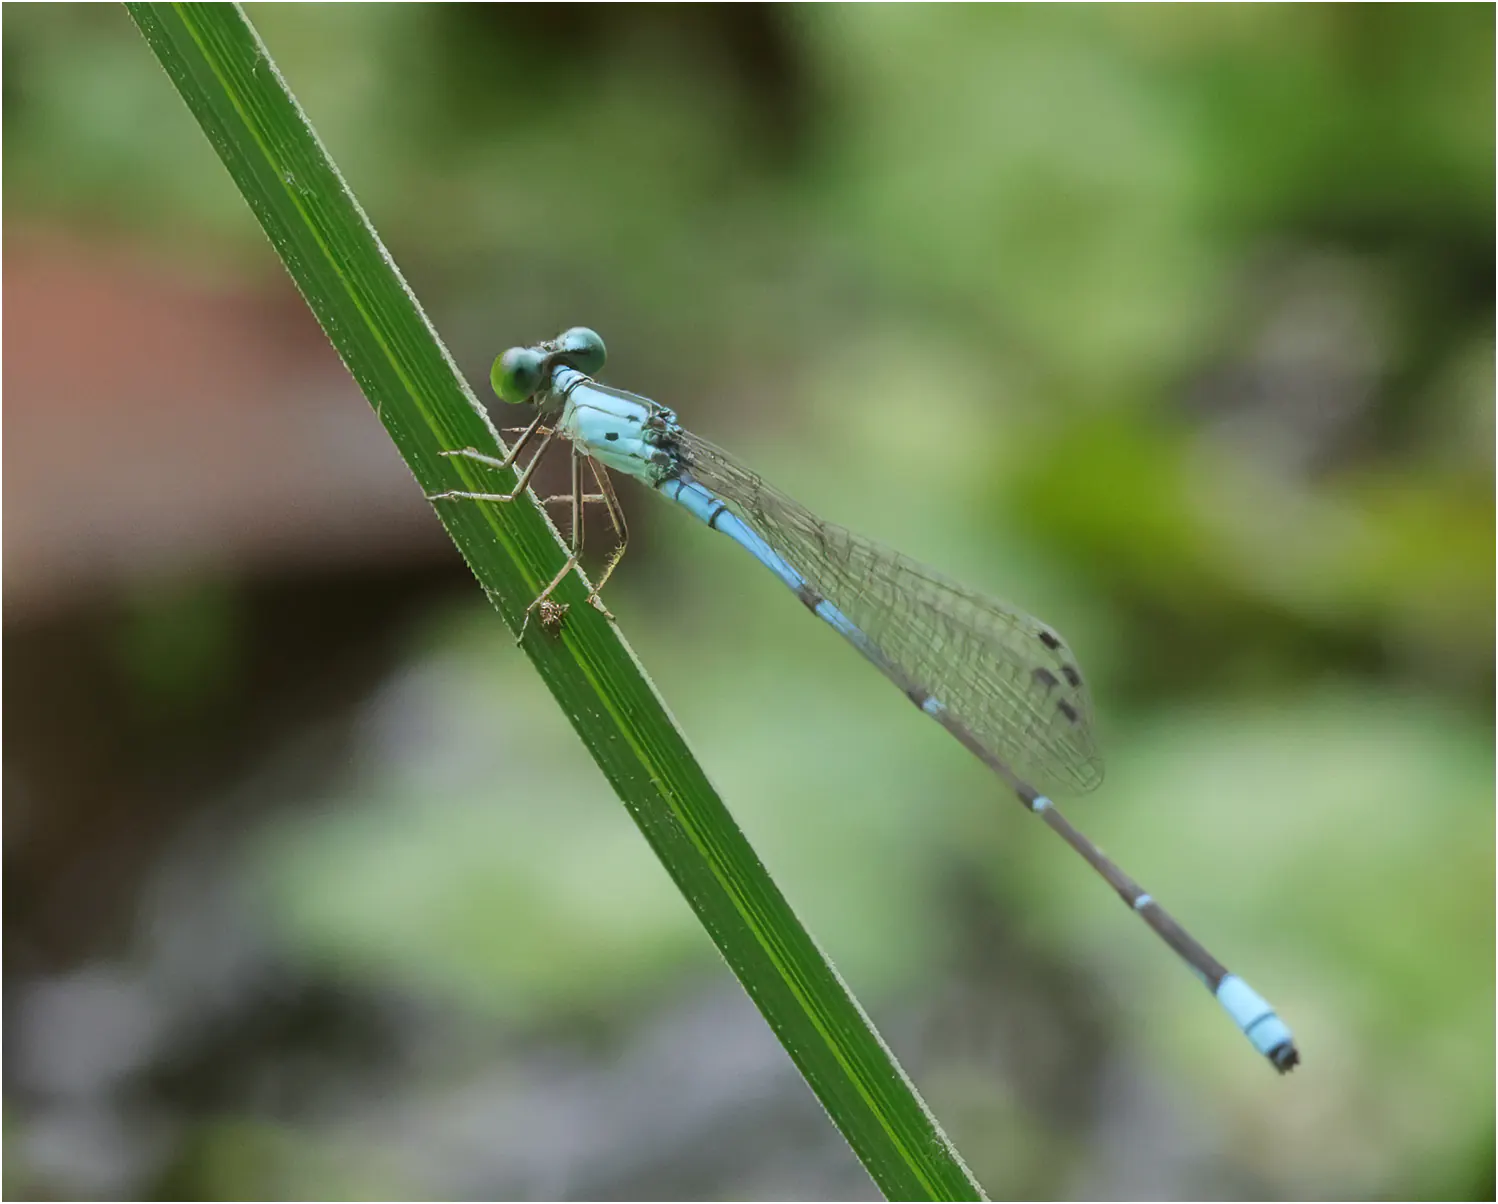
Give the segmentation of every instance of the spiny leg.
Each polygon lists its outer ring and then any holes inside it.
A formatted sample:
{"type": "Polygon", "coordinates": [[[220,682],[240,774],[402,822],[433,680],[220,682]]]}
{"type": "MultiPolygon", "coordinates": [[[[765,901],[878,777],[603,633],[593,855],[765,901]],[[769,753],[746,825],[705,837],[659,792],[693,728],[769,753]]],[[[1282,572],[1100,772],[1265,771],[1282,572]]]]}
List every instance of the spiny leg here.
{"type": "MultiPolygon", "coordinates": [[[[523,639],[532,613],[540,611],[543,628],[552,632],[558,630],[568,605],[551,602],[549,597],[581,559],[585,528],[582,511],[585,504],[603,502],[620,541],[588,599],[603,614],[612,620],[613,616],[601,602],[598,593],[623,554],[628,539],[622,511],[606,473],[589,457],[590,468],[602,492],[595,494],[582,493],[580,449],[572,446],[572,488],[568,494],[550,496],[542,500],[542,505],[565,501],[571,502],[571,552],[565,564],[527,608],[517,642],[523,639]]],[[[511,502],[523,493],[554,438],[556,429],[540,426],[545,415],[539,414],[527,428],[507,428],[522,431],[520,438],[503,459],[489,456],[471,448],[440,453],[447,456],[462,457],[499,470],[508,469],[539,430],[543,438],[509,494],[494,494],[454,490],[428,495],[429,500],[457,499],[511,502]]]]}
{"type": "MultiPolygon", "coordinates": [[[[541,440],[531,460],[517,480],[513,490],[507,494],[496,494],[453,490],[427,495],[429,500],[460,499],[502,502],[511,502],[524,493],[530,479],[538,467],[555,436],[555,430],[548,430],[541,440]]],[[[503,461],[469,449],[441,453],[448,456],[468,458],[488,466],[502,469],[510,467],[520,450],[529,439],[527,433],[503,461]]],[[[540,421],[539,417],[530,430],[538,426],[540,421]]]]}
{"type": "MultiPolygon", "coordinates": [[[[616,534],[622,541],[628,537],[624,524],[622,510],[612,492],[608,494],[600,493],[582,495],[580,500],[584,504],[603,504],[608,508],[611,522],[616,534]]],[[[540,499],[543,505],[552,505],[560,503],[572,503],[574,499],[572,494],[559,494],[540,499]]],[[[610,557],[608,572],[623,554],[623,542],[610,557]]],[[[601,588],[603,581],[602,577],[597,585],[601,588]]]]}
{"type": "Polygon", "coordinates": [[[564,565],[527,608],[517,642],[522,641],[532,613],[543,606],[543,626],[554,630],[559,626],[566,609],[558,609],[549,600],[550,596],[580,560],[584,541],[584,525],[582,521],[582,497],[580,463],[581,452],[574,444],[571,448],[571,487],[570,499],[572,503],[570,554],[564,565]]]}
{"type": "MultiPolygon", "coordinates": [[[[504,434],[520,432],[520,437],[506,455],[501,459],[484,454],[471,447],[460,450],[444,451],[438,454],[447,457],[457,457],[471,459],[486,466],[501,470],[509,468],[531,439],[541,428],[541,424],[545,416],[544,411],[538,413],[527,427],[505,428],[504,434]]],[[[541,432],[549,437],[553,432],[548,430],[541,432]]]]}
{"type": "MultiPolygon", "coordinates": [[[[464,491],[448,491],[428,496],[430,500],[459,499],[505,502],[513,501],[523,493],[554,438],[556,429],[540,427],[543,415],[539,415],[528,427],[524,428],[521,437],[505,458],[499,460],[470,448],[441,454],[470,459],[486,466],[502,470],[510,466],[539,429],[543,437],[530,462],[517,480],[514,488],[509,494],[492,494],[464,491]]],[[[540,608],[543,629],[554,634],[559,628],[568,608],[566,604],[557,604],[550,601],[548,596],[557,586],[570,568],[577,563],[578,555],[576,549],[563,570],[527,609],[517,641],[523,640],[532,612],[540,608]]],[[[574,467],[574,494],[577,486],[577,473],[574,467]]]]}
{"type": "MultiPolygon", "coordinates": [[[[540,500],[543,505],[580,502],[583,506],[602,503],[611,508],[611,515],[617,533],[620,525],[616,502],[612,501],[610,496],[602,493],[577,495],[569,493],[548,496],[540,500]]],[[[544,597],[537,607],[543,628],[549,632],[555,632],[569,607],[566,603],[558,604],[544,597]]],[[[598,601],[597,592],[622,553],[622,545],[613,555],[589,601],[611,620],[613,615],[598,601]]],[[[574,515],[572,521],[575,526],[581,520],[579,515],[574,515]]]]}
{"type": "Polygon", "coordinates": [[[604,585],[623,557],[627,547],[628,537],[627,523],[607,471],[589,456],[588,461],[590,469],[601,491],[600,495],[588,495],[601,497],[605,504],[618,542],[589,596],[589,601],[607,617],[614,618],[602,603],[599,596],[604,585]]]}

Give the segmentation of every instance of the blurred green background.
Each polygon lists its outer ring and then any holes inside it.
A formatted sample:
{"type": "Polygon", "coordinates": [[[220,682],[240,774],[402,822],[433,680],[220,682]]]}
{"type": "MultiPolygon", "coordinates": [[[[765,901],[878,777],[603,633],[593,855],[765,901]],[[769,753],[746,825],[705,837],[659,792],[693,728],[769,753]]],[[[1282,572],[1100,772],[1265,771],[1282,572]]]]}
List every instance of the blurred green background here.
{"type": "MultiPolygon", "coordinates": [[[[1067,634],[1093,681],[1109,780],[1069,813],[1286,1016],[1306,1063],[1280,1082],[1171,956],[988,775],[732,546],[625,482],[633,539],[608,601],[737,817],[994,1198],[1494,1198],[1494,10],[1489,6],[249,6],[270,50],[478,392],[497,351],[585,322],[610,342],[609,382],[653,395],[815,509],[1039,613],[1067,634]]],[[[5,1191],[45,1198],[871,1198],[874,1190],[727,971],[468,574],[122,8],[56,5],[5,7],[5,1191]]]]}

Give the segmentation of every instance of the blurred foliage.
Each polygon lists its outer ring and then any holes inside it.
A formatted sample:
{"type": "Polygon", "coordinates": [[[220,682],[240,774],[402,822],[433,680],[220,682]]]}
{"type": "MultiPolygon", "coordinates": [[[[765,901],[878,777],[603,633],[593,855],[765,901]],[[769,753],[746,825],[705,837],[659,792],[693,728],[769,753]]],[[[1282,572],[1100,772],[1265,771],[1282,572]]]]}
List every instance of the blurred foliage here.
{"type": "MultiPolygon", "coordinates": [[[[1293,1081],[1274,1083],[1187,978],[1037,829],[954,748],[722,541],[626,487],[634,535],[611,605],[745,826],[857,992],[894,1010],[960,974],[975,956],[947,887],[972,876],[1030,949],[1083,968],[1120,1040],[1215,1127],[1214,1191],[1315,1197],[1479,1195],[1490,1180],[1494,1037],[1493,9],[1488,6],[276,6],[250,9],[301,101],[474,380],[500,348],[586,321],[610,340],[609,381],[657,396],[815,508],[1047,616],[1079,647],[1097,694],[1110,780],[1077,820],[1282,1009],[1307,1056],[1293,1081]]],[[[530,1032],[572,1021],[617,1026],[711,957],[525,667],[490,621],[442,614],[412,647],[412,669],[371,704],[359,756],[341,787],[266,831],[250,860],[298,957],[354,982],[394,980],[530,1032]]],[[[6,217],[92,225],[265,279],[278,270],[206,145],[117,10],[13,5],[5,10],[6,217]]],[[[962,1150],[1000,1147],[973,1165],[996,1196],[1075,1192],[1065,1137],[993,1082],[981,1103],[961,1069],[935,1070],[926,1095],[962,1150]]],[[[228,1178],[252,1127],[205,1140],[199,1191],[228,1178]]],[[[227,603],[211,594],[194,638],[217,659],[227,603]]],[[[162,627],[139,623],[128,655],[148,657],[162,627]]]]}

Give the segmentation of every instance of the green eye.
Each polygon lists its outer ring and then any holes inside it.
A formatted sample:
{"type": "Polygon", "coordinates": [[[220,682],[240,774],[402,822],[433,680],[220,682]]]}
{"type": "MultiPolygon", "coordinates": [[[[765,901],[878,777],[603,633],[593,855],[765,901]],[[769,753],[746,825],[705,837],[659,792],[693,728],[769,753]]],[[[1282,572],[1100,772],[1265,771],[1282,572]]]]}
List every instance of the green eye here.
{"type": "Polygon", "coordinates": [[[562,334],[556,341],[558,351],[576,370],[591,377],[601,371],[606,360],[606,348],[600,336],[590,328],[574,327],[562,334]]]}
{"type": "Polygon", "coordinates": [[[514,347],[504,352],[494,363],[491,370],[491,384],[496,394],[506,403],[519,404],[526,402],[542,387],[544,380],[545,357],[532,348],[514,347]]]}

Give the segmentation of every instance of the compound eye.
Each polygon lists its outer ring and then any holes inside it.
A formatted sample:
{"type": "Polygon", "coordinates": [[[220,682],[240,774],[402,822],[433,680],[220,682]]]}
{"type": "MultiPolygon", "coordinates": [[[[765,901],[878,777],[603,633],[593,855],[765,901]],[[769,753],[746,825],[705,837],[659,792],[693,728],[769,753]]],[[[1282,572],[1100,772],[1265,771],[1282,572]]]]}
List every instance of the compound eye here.
{"type": "Polygon", "coordinates": [[[533,348],[512,347],[496,359],[491,370],[491,384],[495,392],[503,401],[513,404],[525,403],[542,387],[545,380],[545,357],[533,348]]]}
{"type": "Polygon", "coordinates": [[[562,334],[556,341],[557,352],[576,370],[588,376],[593,376],[601,371],[606,360],[606,350],[604,342],[596,332],[587,327],[574,327],[562,334]]]}

